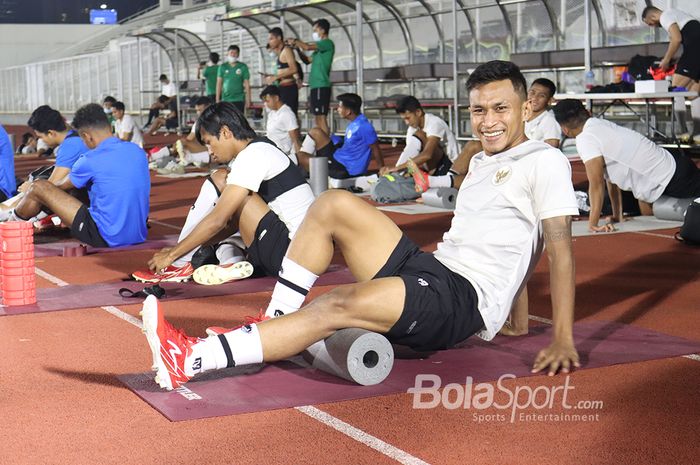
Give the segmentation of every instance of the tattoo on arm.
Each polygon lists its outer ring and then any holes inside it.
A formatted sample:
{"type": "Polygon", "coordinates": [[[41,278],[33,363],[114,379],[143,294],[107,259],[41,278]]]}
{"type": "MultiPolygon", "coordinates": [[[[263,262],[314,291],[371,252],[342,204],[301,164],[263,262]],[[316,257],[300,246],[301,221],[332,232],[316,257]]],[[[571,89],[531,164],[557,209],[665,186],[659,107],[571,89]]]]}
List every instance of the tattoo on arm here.
{"type": "Polygon", "coordinates": [[[560,223],[562,222],[557,222],[557,224],[552,224],[546,221],[544,223],[544,236],[545,242],[555,242],[562,241],[571,240],[571,218],[567,217],[564,225],[560,223]]]}

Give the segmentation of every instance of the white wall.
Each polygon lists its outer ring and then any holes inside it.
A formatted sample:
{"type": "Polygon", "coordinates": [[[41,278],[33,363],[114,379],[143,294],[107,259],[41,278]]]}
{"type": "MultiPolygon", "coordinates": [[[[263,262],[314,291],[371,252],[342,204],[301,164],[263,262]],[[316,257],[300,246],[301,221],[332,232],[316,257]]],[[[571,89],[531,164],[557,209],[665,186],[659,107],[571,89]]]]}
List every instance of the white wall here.
{"type": "Polygon", "coordinates": [[[3,39],[0,49],[0,69],[13,66],[51,59],[51,51],[60,49],[91,36],[117,26],[73,24],[0,24],[0,35],[3,39]]]}

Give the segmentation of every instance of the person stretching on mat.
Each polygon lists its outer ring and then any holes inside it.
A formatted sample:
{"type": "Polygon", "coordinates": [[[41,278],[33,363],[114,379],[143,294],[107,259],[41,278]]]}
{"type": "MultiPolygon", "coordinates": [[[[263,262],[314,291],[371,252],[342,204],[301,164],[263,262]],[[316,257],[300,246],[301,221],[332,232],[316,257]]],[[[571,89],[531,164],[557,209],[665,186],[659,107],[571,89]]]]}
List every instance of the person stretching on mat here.
{"type": "Polygon", "coordinates": [[[168,323],[156,297],[148,296],[142,310],[143,323],[160,386],[169,389],[178,387],[197,374],[216,369],[286,359],[343,328],[360,328],[385,334],[391,342],[423,351],[447,349],[474,334],[490,341],[505,322],[514,300],[522,298],[522,291],[545,246],[548,251],[554,329],[552,343],[537,354],[532,372],[567,373],[580,363],[573,339],[575,277],[571,235],[571,216],[578,213],[568,160],[560,151],[540,141],[528,141],[524,133],[527,100],[525,79],[516,64],[495,60],[477,67],[467,80],[472,125],[485,150],[473,158],[471,174],[463,181],[451,227],[434,253],[422,252],[389,218],[363,200],[343,190],[327,191],[315,202],[286,253],[264,320],[203,339],[188,336],[168,323]],[[335,247],[339,248],[358,283],[339,286],[300,309],[308,292],[318,276],[329,268],[335,247]]]}
{"type": "Polygon", "coordinates": [[[149,209],[150,180],[146,156],[143,150],[133,143],[120,140],[112,135],[110,122],[99,104],[89,104],[78,109],[72,122],[73,127],[90,150],[79,157],[63,180],[55,184],[45,179],[39,179],[32,182],[21,201],[7,216],[10,221],[35,221],[34,217],[46,207],[58,216],[64,224],[71,228],[71,236],[94,247],[114,247],[139,243],[146,239],[146,222],[149,209]],[[87,188],[90,205],[88,207],[66,191],[87,188]]]}
{"type": "MultiPolygon", "coordinates": [[[[560,140],[562,135],[560,127],[549,108],[556,92],[556,86],[551,80],[544,78],[537,78],[531,85],[528,91],[529,108],[530,112],[525,122],[525,133],[528,139],[543,141],[555,147],[559,147],[560,140]]],[[[447,187],[459,188],[468,170],[470,160],[474,155],[482,150],[481,144],[477,141],[469,141],[465,146],[459,156],[454,162],[448,173],[441,176],[435,174],[431,175],[421,169],[419,163],[414,163],[415,159],[408,161],[407,166],[409,173],[413,174],[417,192],[425,192],[428,188],[447,187]]],[[[408,138],[405,152],[409,149],[408,138]]]]}
{"type": "MultiPolygon", "coordinates": [[[[215,203],[214,207],[197,218],[188,218],[192,229],[173,247],[164,249],[155,254],[148,263],[149,269],[160,276],[159,281],[167,281],[169,276],[176,275],[179,282],[195,273],[189,262],[184,272],[172,263],[203,245],[214,244],[238,231],[247,250],[248,259],[259,272],[272,276],[277,276],[284,255],[315,197],[310,187],[288,156],[267,139],[257,137],[241,111],[232,102],[222,102],[205,109],[198,121],[198,140],[207,147],[214,162],[229,163],[230,170],[218,200],[212,196],[210,187],[208,205],[215,203]]],[[[209,265],[200,274],[206,284],[217,284],[241,277],[241,266],[229,265],[228,267],[209,265]]]]}
{"type": "Polygon", "coordinates": [[[663,195],[678,198],[700,197],[700,171],[689,157],[672,153],[657,145],[641,134],[633,130],[619,126],[609,121],[592,117],[580,100],[566,99],[557,103],[553,110],[565,136],[575,138],[577,150],[585,165],[589,186],[590,211],[589,216],[589,231],[594,232],[611,232],[615,230],[614,222],[623,222],[621,190],[631,191],[638,200],[643,214],[652,215],[651,204],[663,195]],[[606,185],[611,202],[613,215],[605,224],[599,225],[606,185]]]}

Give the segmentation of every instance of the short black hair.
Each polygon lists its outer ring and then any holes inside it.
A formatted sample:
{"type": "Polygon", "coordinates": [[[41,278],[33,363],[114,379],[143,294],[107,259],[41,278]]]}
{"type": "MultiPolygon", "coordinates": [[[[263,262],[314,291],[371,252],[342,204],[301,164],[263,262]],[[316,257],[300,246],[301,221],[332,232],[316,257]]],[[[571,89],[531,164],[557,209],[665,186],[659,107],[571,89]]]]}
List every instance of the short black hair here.
{"type": "Polygon", "coordinates": [[[121,111],[125,111],[125,106],[123,102],[119,101],[113,104],[113,109],[116,110],[121,111]]]}
{"type": "Polygon", "coordinates": [[[319,19],[314,22],[312,26],[318,26],[323,30],[325,34],[328,34],[330,29],[330,24],[328,20],[324,19],[319,19]]]}
{"type": "Polygon", "coordinates": [[[194,104],[196,106],[208,106],[212,103],[210,98],[206,96],[202,96],[198,98],[197,99],[194,104]]]}
{"type": "Polygon", "coordinates": [[[22,135],[22,144],[24,145],[28,144],[29,140],[35,137],[35,135],[29,132],[27,132],[22,135]]]}
{"type": "Polygon", "coordinates": [[[109,103],[113,105],[117,102],[116,98],[115,98],[111,96],[107,96],[103,99],[103,103],[109,103]]]}
{"type": "Polygon", "coordinates": [[[536,84],[544,87],[548,89],[550,98],[552,98],[556,93],[556,86],[554,82],[546,78],[537,78],[539,79],[535,79],[532,83],[531,86],[536,84]]]}
{"type": "Polygon", "coordinates": [[[95,103],[91,103],[79,108],[76,112],[72,121],[73,128],[77,130],[102,129],[111,130],[111,125],[106,114],[101,106],[95,103]]]}
{"type": "Polygon", "coordinates": [[[505,80],[510,80],[515,91],[520,94],[523,100],[527,99],[527,92],[526,81],[518,66],[511,62],[499,60],[494,60],[480,65],[472,72],[467,81],[466,87],[468,92],[483,85],[493,82],[505,80]]]}
{"type": "Polygon", "coordinates": [[[28,126],[35,131],[46,134],[51,130],[58,132],[66,131],[68,127],[62,115],[56,110],[47,105],[42,105],[35,109],[32,113],[27,123],[28,126]]]}
{"type": "Polygon", "coordinates": [[[264,88],[260,94],[260,98],[264,100],[266,95],[275,95],[279,97],[280,95],[280,91],[278,87],[274,85],[269,85],[264,88]]]}
{"type": "Polygon", "coordinates": [[[196,136],[199,143],[205,145],[201,135],[202,130],[218,138],[222,127],[226,126],[237,140],[253,139],[257,137],[256,133],[251,127],[242,112],[233,104],[229,102],[220,102],[206,108],[198,119],[197,124],[198,130],[196,136]]]}
{"type": "Polygon", "coordinates": [[[419,101],[416,97],[412,96],[405,96],[398,101],[396,107],[396,113],[399,114],[407,112],[415,112],[419,110],[423,110],[421,105],[419,101]]]}
{"type": "Polygon", "coordinates": [[[228,51],[236,50],[240,55],[240,49],[238,45],[231,45],[228,47],[228,51]]]}
{"type": "Polygon", "coordinates": [[[642,19],[646,19],[647,15],[653,12],[662,12],[659,8],[652,5],[645,7],[642,13],[641,17],[642,19]]]}
{"type": "Polygon", "coordinates": [[[274,27],[269,30],[269,33],[280,39],[283,39],[284,36],[283,31],[280,27],[274,27]]]}
{"type": "Polygon", "coordinates": [[[346,93],[338,96],[337,99],[344,107],[350,109],[354,114],[358,115],[361,113],[362,101],[361,97],[359,95],[352,93],[346,93]]]}
{"type": "Polygon", "coordinates": [[[552,110],[557,121],[560,125],[577,128],[582,126],[590,117],[590,115],[580,100],[572,99],[565,99],[560,101],[554,106],[552,110]]]}
{"type": "Polygon", "coordinates": [[[165,74],[161,74],[159,77],[159,81],[168,80],[167,75],[165,74]]]}
{"type": "Polygon", "coordinates": [[[220,58],[219,54],[215,52],[211,52],[209,55],[209,59],[215,64],[216,64],[219,62],[220,58]]]}

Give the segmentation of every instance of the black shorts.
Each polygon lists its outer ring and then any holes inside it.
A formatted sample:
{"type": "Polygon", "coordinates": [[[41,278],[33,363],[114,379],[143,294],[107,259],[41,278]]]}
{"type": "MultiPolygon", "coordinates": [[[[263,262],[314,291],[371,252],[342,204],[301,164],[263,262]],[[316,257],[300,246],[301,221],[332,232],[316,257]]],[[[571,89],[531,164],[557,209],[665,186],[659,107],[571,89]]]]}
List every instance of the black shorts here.
{"type": "Polygon", "coordinates": [[[70,231],[72,236],[77,239],[91,246],[96,247],[105,248],[109,246],[101,235],[96,224],[91,216],[86,204],[80,207],[75,216],[70,231]]]}
{"type": "Polygon", "coordinates": [[[309,99],[310,111],[312,115],[328,115],[330,107],[331,87],[322,87],[320,88],[314,88],[310,89],[309,99]]]}
{"type": "Polygon", "coordinates": [[[285,104],[289,106],[296,116],[298,112],[299,96],[299,90],[296,83],[289,85],[281,85],[278,87],[280,94],[280,100],[285,104]]]}
{"type": "Polygon", "coordinates": [[[683,52],[677,64],[676,73],[686,76],[695,81],[700,81],[700,22],[695,20],[687,22],[681,31],[683,48],[683,52]]]}
{"type": "Polygon", "coordinates": [[[684,154],[674,151],[670,151],[676,163],[676,168],[674,174],[662,194],[676,198],[691,198],[700,197],[700,170],[692,159],[684,154]]]}
{"type": "Polygon", "coordinates": [[[175,129],[179,126],[177,117],[170,117],[172,118],[167,118],[165,121],[165,125],[166,129],[175,129]]]}
{"type": "Polygon", "coordinates": [[[273,211],[269,211],[260,221],[256,229],[255,237],[251,245],[248,249],[248,261],[256,268],[256,272],[263,271],[265,275],[278,277],[279,270],[291,240],[289,237],[289,231],[286,226],[273,211]]]}
{"type": "Polygon", "coordinates": [[[229,102],[231,103],[242,113],[246,112],[245,111],[245,103],[244,101],[241,101],[237,102],[229,102]]]}
{"type": "Polygon", "coordinates": [[[326,157],[328,160],[328,174],[331,178],[338,179],[346,179],[351,177],[344,165],[335,159],[334,154],[337,149],[342,146],[342,142],[338,145],[334,144],[331,142],[316,151],[317,156],[322,157],[326,157]]]}
{"type": "Polygon", "coordinates": [[[477,306],[477,294],[470,282],[458,274],[450,270],[437,260],[433,254],[421,251],[418,246],[404,235],[392,253],[387,262],[374,278],[397,276],[403,280],[406,292],[403,311],[399,319],[386,335],[392,343],[407,345],[417,350],[426,351],[448,349],[484,328],[484,324],[477,306]]]}

